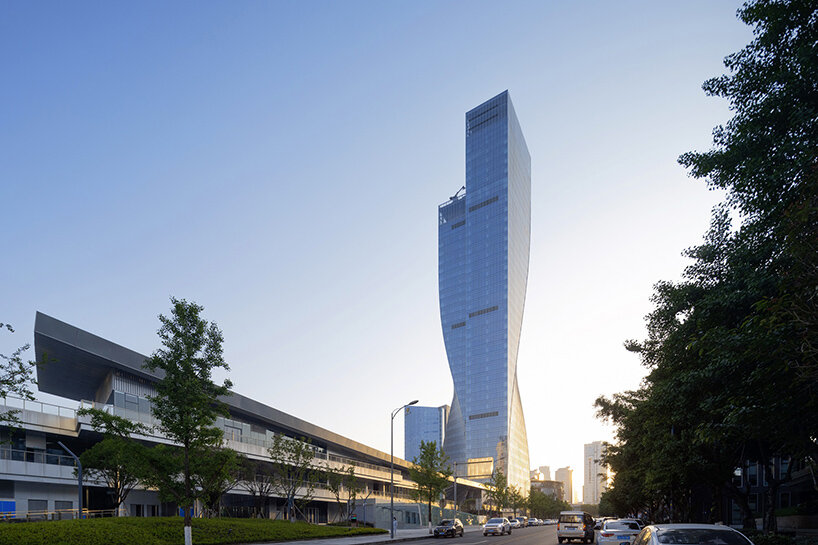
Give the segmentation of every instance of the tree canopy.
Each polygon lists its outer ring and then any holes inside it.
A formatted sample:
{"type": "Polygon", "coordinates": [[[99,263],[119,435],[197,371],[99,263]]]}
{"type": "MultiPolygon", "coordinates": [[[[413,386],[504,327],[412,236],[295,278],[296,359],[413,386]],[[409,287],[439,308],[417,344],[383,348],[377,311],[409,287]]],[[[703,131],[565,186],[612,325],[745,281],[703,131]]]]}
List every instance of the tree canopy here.
{"type": "Polygon", "coordinates": [[[217,416],[228,414],[226,406],[219,398],[228,395],[231,382],[227,379],[219,386],[212,380],[213,371],[218,368],[230,370],[223,358],[223,335],[215,323],[209,323],[201,317],[202,306],[172,297],[171,317],[159,315],[161,326],[158,332],[162,346],[144,363],[147,369],[164,372],[164,376],[156,385],[156,395],[151,397],[153,415],[160,421],[159,430],[179,447],[156,448],[152,449],[155,482],[162,493],[173,498],[184,511],[186,545],[191,544],[191,510],[195,500],[202,495],[202,490],[196,486],[195,478],[196,464],[222,445],[223,433],[215,424],[217,416]]]}
{"type": "Polygon", "coordinates": [[[448,457],[435,441],[421,441],[419,449],[419,455],[413,459],[413,465],[410,469],[410,477],[418,486],[416,493],[418,500],[427,503],[429,520],[431,521],[432,513],[432,505],[449,485],[453,473],[448,457]]]}
{"type": "MultiPolygon", "coordinates": [[[[615,472],[613,487],[604,495],[604,507],[621,516],[643,510],[674,521],[691,519],[691,495],[704,487],[715,497],[730,496],[742,509],[745,526],[753,526],[755,515],[749,505],[747,488],[733,484],[733,472],[751,462],[761,464],[771,486],[764,528],[775,530],[775,490],[781,483],[771,469],[776,456],[818,461],[818,419],[796,418],[800,414],[817,414],[816,336],[818,332],[818,103],[818,5],[806,0],[753,0],[737,12],[742,21],[754,27],[754,40],[742,50],[725,58],[725,65],[730,73],[704,82],[705,93],[727,99],[734,115],[727,124],[714,129],[714,146],[710,151],[685,153],[679,160],[694,177],[726,192],[726,202],[714,209],[710,226],[703,243],[684,252],[692,261],[679,282],[657,282],[652,300],[655,309],[647,316],[648,339],[627,342],[625,347],[639,354],[649,373],[638,390],[596,400],[599,415],[617,424],[616,444],[609,447],[606,460],[615,472]]],[[[710,512],[711,520],[724,520],[724,513],[710,512]]]]}

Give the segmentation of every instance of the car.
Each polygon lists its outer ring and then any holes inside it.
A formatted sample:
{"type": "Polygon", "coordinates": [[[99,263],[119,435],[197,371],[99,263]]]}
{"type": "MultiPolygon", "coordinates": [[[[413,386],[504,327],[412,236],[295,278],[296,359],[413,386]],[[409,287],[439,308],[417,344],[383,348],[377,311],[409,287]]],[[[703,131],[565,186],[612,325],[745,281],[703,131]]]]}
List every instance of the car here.
{"type": "Polygon", "coordinates": [[[435,538],[442,536],[446,537],[447,536],[454,537],[458,536],[463,537],[464,533],[464,528],[462,522],[458,519],[444,519],[434,528],[433,533],[435,538]]]}
{"type": "Polygon", "coordinates": [[[738,531],[728,526],[709,524],[679,524],[663,524],[649,525],[642,529],[633,541],[631,545],[697,545],[701,544],[740,545],[753,545],[752,541],[738,531]]]}
{"type": "Polygon", "coordinates": [[[641,529],[639,525],[635,520],[621,519],[603,521],[597,537],[597,545],[615,545],[619,544],[626,545],[630,545],[641,529]]]}
{"type": "Polygon", "coordinates": [[[518,517],[516,517],[516,519],[519,523],[520,524],[520,528],[523,528],[528,526],[528,517],[522,516],[518,517]]]}
{"type": "Polygon", "coordinates": [[[521,527],[521,524],[519,519],[515,518],[512,518],[508,519],[512,529],[517,529],[521,527]]]}
{"type": "Polygon", "coordinates": [[[540,524],[540,520],[535,517],[531,517],[528,521],[528,526],[539,526],[540,524]]]}
{"type": "Polygon", "coordinates": [[[483,525],[483,535],[486,536],[490,534],[498,535],[511,534],[512,529],[509,520],[503,517],[491,518],[483,525]]]}
{"type": "Polygon", "coordinates": [[[557,537],[559,543],[568,542],[575,540],[585,543],[594,543],[594,519],[589,513],[581,511],[561,511],[559,517],[557,524],[557,537]]]}

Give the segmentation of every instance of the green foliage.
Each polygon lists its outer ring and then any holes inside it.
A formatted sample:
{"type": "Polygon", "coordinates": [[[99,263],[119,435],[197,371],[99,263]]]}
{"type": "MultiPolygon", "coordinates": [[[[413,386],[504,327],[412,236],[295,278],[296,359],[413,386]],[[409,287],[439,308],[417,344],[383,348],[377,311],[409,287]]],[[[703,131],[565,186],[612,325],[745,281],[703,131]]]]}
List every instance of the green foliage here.
{"type": "Polygon", "coordinates": [[[337,470],[327,464],[324,470],[324,475],[328,488],[335,498],[338,508],[338,517],[345,520],[354,512],[358,494],[362,489],[360,482],[355,473],[355,464],[337,469],[337,470]]]}
{"type": "Polygon", "coordinates": [[[442,448],[438,448],[436,441],[421,441],[419,455],[414,458],[413,465],[410,469],[410,479],[417,483],[418,487],[415,493],[418,500],[428,504],[428,520],[432,521],[432,505],[449,485],[452,474],[452,469],[447,455],[443,452],[442,448]]]}
{"type": "MultiPolygon", "coordinates": [[[[0,354],[0,398],[4,399],[11,394],[18,396],[24,399],[33,399],[31,387],[36,382],[33,378],[34,362],[23,360],[23,355],[30,347],[29,343],[15,349],[10,355],[0,354]]],[[[19,425],[18,410],[13,409],[0,413],[0,423],[13,426],[19,425]]],[[[10,333],[14,333],[13,327],[9,324],[0,323],[0,330],[4,329],[10,333]]]]}
{"type": "MultiPolygon", "coordinates": [[[[732,485],[732,471],[752,461],[761,463],[773,494],[790,475],[778,476],[772,472],[772,460],[778,455],[818,461],[818,420],[797,417],[818,412],[818,174],[818,10],[815,2],[804,0],[749,0],[739,12],[739,17],[754,28],[754,41],[724,61],[730,73],[704,83],[706,93],[728,99],[734,118],[714,131],[714,148],[706,152],[691,152],[680,156],[680,163],[711,187],[727,191],[726,204],[715,209],[704,243],[685,252],[694,262],[684,272],[681,283],[658,282],[653,296],[654,310],[648,317],[648,337],[644,342],[628,341],[625,348],[638,353],[650,372],[638,390],[596,400],[599,416],[617,425],[616,442],[605,456],[615,473],[613,487],[603,496],[605,509],[620,515],[647,512],[649,517],[688,520],[692,491],[706,487],[715,495],[727,494],[743,509],[746,528],[755,526],[745,490],[732,485]],[[730,220],[737,211],[739,226],[730,220]]],[[[765,515],[765,530],[775,530],[774,502],[765,502],[770,508],[765,515]]],[[[724,519],[723,513],[713,512],[711,519],[724,519]]]]}
{"type": "Polygon", "coordinates": [[[518,487],[509,487],[508,492],[508,505],[513,511],[513,516],[516,517],[518,512],[527,506],[526,497],[523,496],[520,491],[518,487]]]}
{"type": "MultiPolygon", "coordinates": [[[[183,542],[182,533],[183,521],[181,517],[111,518],[42,522],[19,524],[0,523],[0,545],[41,545],[45,543],[67,545],[179,545],[183,542]]],[[[193,519],[192,524],[193,541],[202,545],[216,545],[242,543],[279,542],[314,538],[382,534],[386,530],[370,528],[351,528],[310,525],[305,523],[289,524],[285,522],[256,519],[215,518],[211,519],[193,519]]]]}
{"type": "Polygon", "coordinates": [[[313,498],[316,485],[321,477],[321,469],[314,464],[315,452],[309,440],[305,438],[291,438],[276,433],[273,440],[273,444],[268,450],[272,463],[272,477],[270,482],[274,492],[286,499],[288,518],[293,522],[297,519],[297,512],[313,498]]]}
{"type": "Polygon", "coordinates": [[[194,481],[200,491],[205,515],[209,517],[219,516],[222,496],[237,484],[241,479],[244,456],[228,448],[211,448],[206,455],[195,461],[194,469],[192,473],[194,481]]]}
{"type": "Polygon", "coordinates": [[[112,500],[116,509],[125,501],[130,491],[148,474],[146,448],[140,443],[130,437],[133,433],[147,433],[146,426],[95,408],[83,408],[78,411],[78,416],[90,416],[92,429],[103,434],[103,439],[81,454],[80,459],[86,475],[91,478],[104,481],[113,492],[112,500]]]}
{"type": "Polygon", "coordinates": [[[559,500],[532,487],[527,500],[528,507],[530,515],[542,519],[550,519],[557,518],[561,510],[571,510],[571,505],[567,502],[563,500],[559,500]]]}
{"type": "Polygon", "coordinates": [[[498,513],[509,504],[509,490],[507,478],[500,469],[495,469],[488,482],[485,483],[488,503],[494,505],[495,509],[498,513]]]}
{"type": "Polygon", "coordinates": [[[159,316],[161,326],[158,332],[163,347],[154,352],[144,366],[150,370],[163,372],[164,376],[156,385],[157,396],[151,397],[153,415],[160,421],[159,430],[178,445],[179,449],[161,446],[151,449],[156,470],[152,476],[153,482],[160,487],[160,494],[173,499],[185,512],[186,526],[190,521],[190,508],[202,492],[195,487],[194,465],[222,443],[223,431],[214,426],[217,415],[228,415],[226,406],[218,397],[228,395],[231,382],[226,379],[220,387],[212,381],[212,374],[215,368],[230,369],[223,358],[223,334],[214,323],[207,323],[201,316],[202,306],[173,298],[171,317],[159,316]]]}

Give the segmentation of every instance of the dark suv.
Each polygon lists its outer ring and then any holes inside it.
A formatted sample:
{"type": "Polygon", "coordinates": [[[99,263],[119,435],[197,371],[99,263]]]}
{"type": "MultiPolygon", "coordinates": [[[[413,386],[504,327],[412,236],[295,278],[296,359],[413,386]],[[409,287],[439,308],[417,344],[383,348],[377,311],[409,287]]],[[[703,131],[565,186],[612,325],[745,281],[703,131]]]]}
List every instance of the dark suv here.
{"type": "Polygon", "coordinates": [[[458,519],[444,519],[435,527],[433,533],[435,538],[442,536],[449,536],[453,537],[460,536],[462,537],[464,533],[464,528],[462,522],[458,519]]]}

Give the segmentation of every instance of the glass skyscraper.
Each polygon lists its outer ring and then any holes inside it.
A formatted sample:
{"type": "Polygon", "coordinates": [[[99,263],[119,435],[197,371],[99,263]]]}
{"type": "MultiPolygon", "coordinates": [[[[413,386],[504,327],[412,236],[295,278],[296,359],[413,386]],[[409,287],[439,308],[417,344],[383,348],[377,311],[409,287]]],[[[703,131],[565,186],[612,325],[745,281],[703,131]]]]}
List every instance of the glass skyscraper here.
{"type": "Polygon", "coordinates": [[[404,408],[404,460],[413,461],[420,453],[420,441],[430,442],[434,441],[438,447],[442,449],[445,433],[445,428],[449,407],[445,405],[438,407],[427,407],[414,405],[404,408]]]}
{"type": "Polygon", "coordinates": [[[517,379],[517,357],[526,291],[529,261],[530,221],[530,156],[508,92],[506,91],[466,113],[466,185],[439,208],[439,282],[441,322],[449,364],[454,384],[454,394],[446,429],[444,449],[452,461],[458,464],[458,474],[477,480],[486,480],[494,469],[500,469],[523,494],[527,494],[530,482],[528,444],[517,379]]]}

